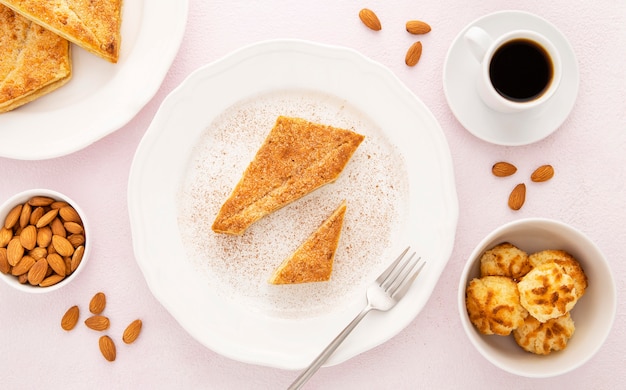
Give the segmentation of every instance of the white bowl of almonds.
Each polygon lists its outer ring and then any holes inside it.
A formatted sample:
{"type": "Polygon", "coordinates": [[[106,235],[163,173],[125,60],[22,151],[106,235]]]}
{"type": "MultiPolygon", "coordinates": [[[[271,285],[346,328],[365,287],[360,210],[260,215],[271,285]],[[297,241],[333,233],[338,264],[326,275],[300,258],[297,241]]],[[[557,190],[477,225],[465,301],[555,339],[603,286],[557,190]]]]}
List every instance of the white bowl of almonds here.
{"type": "Polygon", "coordinates": [[[614,322],[617,304],[616,287],[608,261],[597,246],[582,232],[562,222],[538,218],[529,218],[511,222],[497,228],[481,241],[471,254],[463,270],[459,284],[458,305],[462,325],[471,342],[486,359],[501,369],[520,376],[542,378],[566,374],[587,362],[600,348],[607,338],[614,322]]]}
{"type": "Polygon", "coordinates": [[[0,205],[0,276],[6,283],[19,290],[32,293],[41,293],[53,291],[70,283],[84,267],[90,250],[88,227],[84,214],[74,201],[65,195],[55,191],[46,189],[32,189],[17,194],[0,205]]]}

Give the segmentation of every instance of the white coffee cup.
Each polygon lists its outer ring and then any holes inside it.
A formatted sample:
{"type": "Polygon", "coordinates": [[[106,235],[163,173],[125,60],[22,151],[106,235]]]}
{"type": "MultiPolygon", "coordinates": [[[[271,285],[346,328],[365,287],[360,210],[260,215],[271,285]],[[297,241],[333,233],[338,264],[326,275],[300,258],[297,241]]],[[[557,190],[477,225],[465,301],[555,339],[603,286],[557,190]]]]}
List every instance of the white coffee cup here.
{"type": "Polygon", "coordinates": [[[486,105],[497,111],[505,113],[514,113],[538,107],[546,103],[555,94],[561,79],[561,62],[559,54],[554,46],[549,40],[539,33],[527,30],[513,30],[494,38],[480,27],[472,26],[463,37],[471,52],[481,65],[477,81],[477,87],[479,95],[486,105]]]}

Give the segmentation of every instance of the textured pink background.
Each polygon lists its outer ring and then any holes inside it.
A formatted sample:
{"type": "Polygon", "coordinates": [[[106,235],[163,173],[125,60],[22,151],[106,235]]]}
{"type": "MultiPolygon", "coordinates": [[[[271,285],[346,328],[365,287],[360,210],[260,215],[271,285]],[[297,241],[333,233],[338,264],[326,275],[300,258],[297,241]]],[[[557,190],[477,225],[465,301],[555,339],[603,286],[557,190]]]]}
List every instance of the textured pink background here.
{"type": "Polygon", "coordinates": [[[309,383],[310,389],[413,388],[579,388],[612,389],[622,387],[626,376],[625,290],[626,264],[624,257],[626,179],[625,175],[626,155],[626,4],[622,0],[574,1],[447,0],[429,1],[292,1],[190,0],[188,27],[179,53],[159,92],[131,122],[113,134],[72,155],[45,161],[18,161],[0,158],[0,201],[25,188],[46,187],[62,191],[78,201],[90,217],[94,245],[89,267],[67,288],[48,295],[24,295],[0,283],[0,387],[7,389],[33,388],[158,388],[273,389],[286,387],[297,373],[240,363],[215,354],[191,338],[152,296],[133,257],[126,200],[128,172],[136,148],[163,98],[193,70],[247,44],[274,38],[299,38],[353,48],[388,67],[432,110],[447,137],[454,161],[460,213],[453,254],[427,306],[406,329],[390,341],[343,364],[321,370],[309,383]],[[489,364],[470,344],[462,330],[457,312],[456,289],[462,266],[475,245],[496,226],[523,217],[548,217],[565,221],[587,233],[607,255],[615,274],[619,303],[615,325],[605,345],[586,365],[567,375],[550,379],[534,380],[513,376],[489,364]],[[469,134],[450,113],[442,88],[442,69],[448,46],[465,25],[484,14],[507,9],[520,9],[540,15],[555,24],[571,42],[579,61],[581,82],[578,100],[572,113],[560,129],[542,142],[522,147],[505,147],[488,144],[469,134]],[[96,334],[82,326],[68,334],[58,327],[64,309],[78,302],[85,312],[90,297],[99,290],[108,293],[107,313],[113,320],[111,335],[120,335],[126,323],[137,317],[144,319],[144,332],[133,346],[118,345],[118,360],[111,365],[98,354],[96,334]],[[530,185],[526,204],[519,212],[511,212],[505,204],[511,187],[542,163],[551,163],[557,171],[554,180],[541,185],[530,185]],[[430,22],[434,31],[422,38],[424,49],[422,60],[414,69],[404,65],[405,50],[416,39],[404,32],[404,21],[415,18],[430,22]],[[376,10],[384,26],[378,34],[364,28],[356,16],[362,6],[376,10]],[[491,164],[499,160],[511,161],[520,168],[515,178],[495,180],[490,173],[491,164]]]}

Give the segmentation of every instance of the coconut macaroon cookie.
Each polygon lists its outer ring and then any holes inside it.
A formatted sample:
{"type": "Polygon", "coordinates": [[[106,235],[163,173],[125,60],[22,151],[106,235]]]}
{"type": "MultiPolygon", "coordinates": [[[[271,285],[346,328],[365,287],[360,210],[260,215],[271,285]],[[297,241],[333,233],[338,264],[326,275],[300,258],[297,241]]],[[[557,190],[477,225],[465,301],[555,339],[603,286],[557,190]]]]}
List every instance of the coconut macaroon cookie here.
{"type": "Polygon", "coordinates": [[[526,351],[541,355],[547,355],[554,351],[559,351],[565,349],[569,340],[573,336],[575,329],[574,323],[568,311],[564,316],[548,320],[544,323],[540,322],[532,316],[528,316],[525,320],[523,325],[513,331],[513,335],[516,343],[526,351]]]}
{"type": "Polygon", "coordinates": [[[482,334],[490,335],[495,334],[506,336],[524,323],[524,319],[528,316],[528,312],[524,309],[520,303],[520,297],[517,285],[511,278],[500,276],[486,276],[479,279],[475,278],[468,285],[466,291],[466,306],[470,320],[482,334]]]}
{"type": "Polygon", "coordinates": [[[552,262],[557,264],[563,272],[573,278],[576,291],[577,298],[580,298],[584,294],[588,284],[586,276],[582,268],[576,259],[568,253],[562,250],[546,250],[531,254],[528,258],[531,267],[536,267],[542,264],[552,262]]]}
{"type": "Polygon", "coordinates": [[[532,269],[527,253],[508,242],[504,242],[484,252],[480,260],[481,268],[481,276],[506,276],[518,280],[532,269]]]}
{"type": "Polygon", "coordinates": [[[573,308],[579,297],[576,291],[575,284],[573,278],[564,272],[560,266],[552,261],[538,266],[534,268],[519,281],[517,285],[519,292],[521,305],[534,317],[542,323],[547,321],[564,315],[573,308]]]}

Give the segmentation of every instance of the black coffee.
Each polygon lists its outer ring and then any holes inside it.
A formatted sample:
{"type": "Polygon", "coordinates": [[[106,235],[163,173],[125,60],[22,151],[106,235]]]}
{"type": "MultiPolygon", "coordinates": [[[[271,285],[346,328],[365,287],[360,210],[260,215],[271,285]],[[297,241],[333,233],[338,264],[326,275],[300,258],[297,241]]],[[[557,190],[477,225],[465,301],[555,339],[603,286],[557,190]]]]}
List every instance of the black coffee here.
{"type": "Polygon", "coordinates": [[[541,96],[548,87],[553,76],[553,65],[546,50],[534,42],[526,39],[516,39],[503,44],[494,54],[491,61],[489,71],[492,84],[499,94],[510,100],[520,102],[530,101],[541,96]]]}

